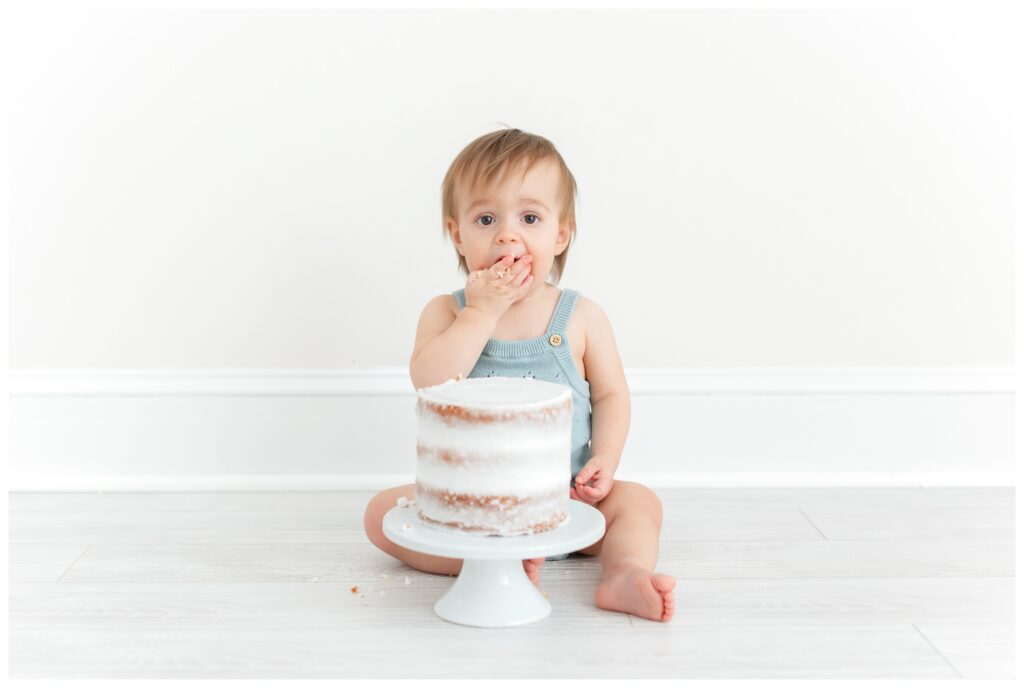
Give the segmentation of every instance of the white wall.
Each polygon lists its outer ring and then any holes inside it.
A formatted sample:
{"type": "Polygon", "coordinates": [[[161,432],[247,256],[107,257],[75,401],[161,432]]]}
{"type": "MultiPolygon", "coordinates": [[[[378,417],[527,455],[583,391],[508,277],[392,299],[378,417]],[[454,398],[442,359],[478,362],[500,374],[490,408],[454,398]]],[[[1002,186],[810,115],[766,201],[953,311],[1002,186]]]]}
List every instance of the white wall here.
{"type": "MultiPolygon", "coordinates": [[[[405,367],[423,303],[464,285],[451,245],[441,239],[440,184],[449,162],[470,139],[507,124],[545,135],[557,145],[578,179],[578,234],[562,283],[599,302],[611,318],[626,369],[895,369],[1010,368],[1013,362],[1013,180],[1007,27],[974,14],[959,16],[922,11],[562,10],[65,11],[22,15],[13,33],[10,102],[11,242],[11,367],[30,376],[68,369],[93,373],[304,369],[360,371],[405,367]]],[[[31,472],[45,453],[15,421],[14,468],[31,472]]],[[[33,422],[59,433],[62,414],[32,405],[33,422]]],[[[999,424],[1004,436],[988,467],[1004,465],[1013,427],[999,424]]],[[[946,468],[973,466],[969,452],[946,468]]],[[[73,467],[57,462],[49,469],[54,476],[73,467]]],[[[88,461],[77,472],[105,472],[88,461]]]]}

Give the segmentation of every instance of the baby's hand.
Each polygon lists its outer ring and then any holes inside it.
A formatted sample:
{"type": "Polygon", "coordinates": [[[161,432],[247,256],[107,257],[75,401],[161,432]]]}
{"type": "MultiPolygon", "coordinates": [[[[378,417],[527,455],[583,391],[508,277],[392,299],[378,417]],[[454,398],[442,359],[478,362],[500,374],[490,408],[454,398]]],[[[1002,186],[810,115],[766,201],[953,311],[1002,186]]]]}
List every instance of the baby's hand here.
{"type": "Polygon", "coordinates": [[[610,472],[603,464],[599,456],[593,456],[577,474],[575,480],[575,487],[570,487],[570,497],[593,506],[605,498],[610,491],[612,484],[612,477],[610,472]]]}
{"type": "Polygon", "coordinates": [[[465,290],[466,300],[466,307],[472,307],[491,316],[496,320],[500,318],[512,304],[524,295],[534,280],[530,270],[533,256],[525,255],[513,260],[512,256],[505,256],[488,269],[470,273],[465,290]]]}

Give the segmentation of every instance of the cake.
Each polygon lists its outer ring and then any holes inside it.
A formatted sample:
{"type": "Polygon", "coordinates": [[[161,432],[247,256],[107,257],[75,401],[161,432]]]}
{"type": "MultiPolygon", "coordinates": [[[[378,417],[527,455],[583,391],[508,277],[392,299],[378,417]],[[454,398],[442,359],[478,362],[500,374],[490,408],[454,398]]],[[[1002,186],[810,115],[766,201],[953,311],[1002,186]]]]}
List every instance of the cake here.
{"type": "Polygon", "coordinates": [[[420,521],[429,526],[472,535],[511,536],[544,532],[558,526],[568,519],[572,417],[572,393],[569,387],[528,377],[460,378],[417,390],[417,450],[415,509],[420,521]]]}

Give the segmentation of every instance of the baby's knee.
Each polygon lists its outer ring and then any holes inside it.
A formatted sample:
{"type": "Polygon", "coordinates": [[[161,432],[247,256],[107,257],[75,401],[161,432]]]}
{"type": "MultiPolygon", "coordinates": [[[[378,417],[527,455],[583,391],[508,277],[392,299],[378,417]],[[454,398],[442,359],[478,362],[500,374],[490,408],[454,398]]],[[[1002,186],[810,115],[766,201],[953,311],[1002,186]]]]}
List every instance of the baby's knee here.
{"type": "Polygon", "coordinates": [[[663,505],[658,495],[650,488],[643,484],[630,481],[621,481],[624,487],[629,487],[623,493],[624,497],[629,497],[629,503],[635,506],[628,508],[635,508],[636,505],[641,505],[644,509],[659,525],[663,522],[664,512],[663,505]]]}
{"type": "Polygon", "coordinates": [[[651,488],[646,488],[647,490],[648,503],[651,508],[653,513],[656,517],[658,524],[661,525],[664,519],[664,509],[662,501],[656,493],[651,488]]]}
{"type": "Polygon", "coordinates": [[[380,495],[378,492],[368,503],[364,512],[364,531],[369,540],[374,544],[378,544],[378,539],[383,535],[382,530],[382,517],[383,513],[380,508],[380,495]]]}
{"type": "Polygon", "coordinates": [[[372,497],[367,505],[364,514],[364,530],[369,540],[381,549],[385,548],[387,540],[383,532],[383,519],[390,507],[395,505],[395,499],[390,496],[391,490],[386,490],[372,497]]]}
{"type": "Polygon", "coordinates": [[[373,497],[368,503],[364,512],[364,530],[370,542],[386,552],[394,544],[383,534],[383,520],[388,511],[397,504],[399,497],[404,496],[411,501],[414,497],[410,495],[410,487],[413,495],[414,495],[415,485],[404,485],[399,487],[386,489],[373,497]]]}

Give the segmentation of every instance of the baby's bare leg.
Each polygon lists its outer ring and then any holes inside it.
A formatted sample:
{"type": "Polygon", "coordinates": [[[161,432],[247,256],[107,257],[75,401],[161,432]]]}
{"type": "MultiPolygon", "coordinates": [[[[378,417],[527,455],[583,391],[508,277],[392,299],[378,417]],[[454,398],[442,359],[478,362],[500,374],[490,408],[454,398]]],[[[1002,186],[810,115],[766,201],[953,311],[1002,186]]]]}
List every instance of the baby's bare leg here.
{"type": "Polygon", "coordinates": [[[654,568],[658,557],[660,524],[646,512],[637,509],[633,512],[621,511],[607,527],[601,552],[602,570],[604,579],[616,574],[621,568],[638,566],[650,570],[654,568]]]}
{"type": "Polygon", "coordinates": [[[421,571],[438,574],[445,574],[451,576],[456,576],[461,572],[462,564],[462,559],[435,556],[413,551],[391,543],[391,548],[384,550],[406,564],[421,571]]]}
{"type": "Polygon", "coordinates": [[[398,498],[403,496],[410,500],[415,499],[415,484],[409,484],[386,490],[376,495],[367,506],[364,517],[364,528],[370,541],[383,551],[412,567],[425,572],[450,575],[458,575],[462,567],[462,559],[435,556],[413,551],[400,546],[388,539],[383,532],[383,518],[388,511],[397,505],[398,498]]]}
{"type": "MultiPolygon", "coordinates": [[[[410,550],[400,546],[388,539],[383,532],[383,519],[385,514],[396,505],[399,497],[403,496],[412,501],[415,496],[415,483],[386,490],[376,495],[367,506],[364,516],[364,528],[370,541],[384,552],[398,559],[409,566],[425,572],[457,576],[461,572],[463,559],[458,558],[440,557],[410,550]]],[[[533,583],[539,586],[539,574],[544,558],[523,560],[524,571],[533,583]]]]}
{"type": "Polygon", "coordinates": [[[673,617],[675,603],[673,589],[676,583],[673,576],[652,571],[658,556],[658,539],[663,518],[660,500],[650,489],[638,483],[615,481],[609,495],[597,506],[607,520],[607,528],[600,550],[603,573],[602,583],[594,593],[597,606],[607,609],[622,611],[657,620],[668,621],[673,617]]]}

